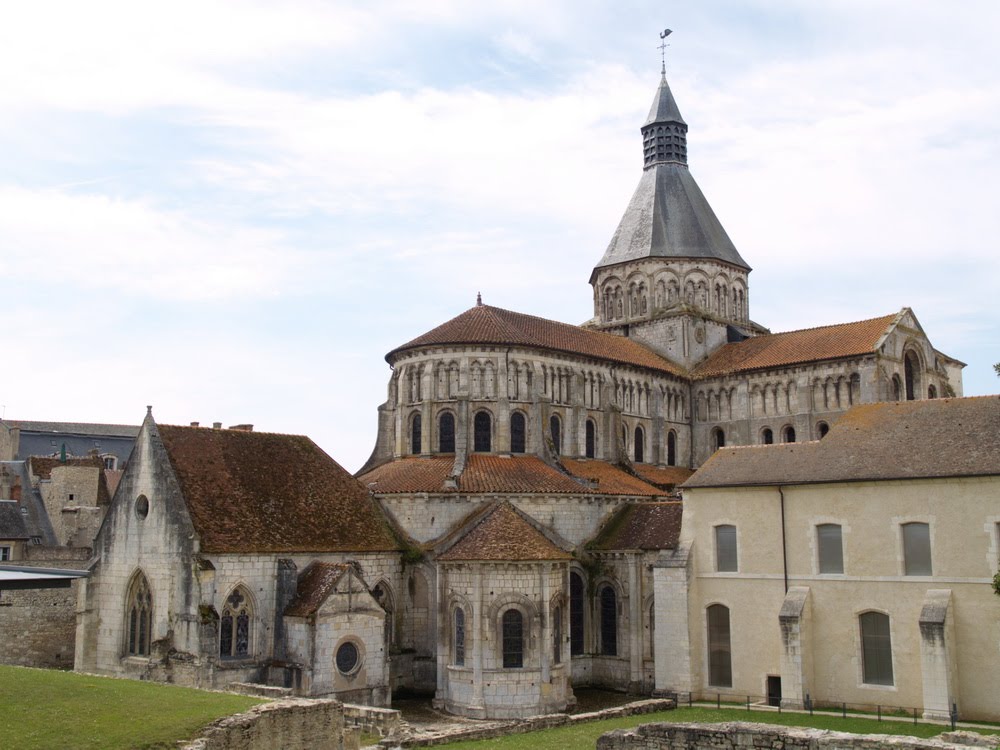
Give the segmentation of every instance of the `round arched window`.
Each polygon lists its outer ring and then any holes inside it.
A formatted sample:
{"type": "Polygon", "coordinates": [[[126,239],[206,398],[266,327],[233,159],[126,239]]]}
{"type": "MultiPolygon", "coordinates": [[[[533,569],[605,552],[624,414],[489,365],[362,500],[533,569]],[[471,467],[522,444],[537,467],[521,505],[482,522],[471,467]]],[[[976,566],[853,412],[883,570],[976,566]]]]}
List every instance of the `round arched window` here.
{"type": "Polygon", "coordinates": [[[341,644],[336,653],[335,660],[338,671],[347,676],[357,670],[360,662],[360,655],[356,644],[350,641],[346,641],[341,644]]]}
{"type": "Polygon", "coordinates": [[[148,516],[149,510],[149,501],[145,495],[140,494],[137,498],[134,506],[136,515],[140,519],[144,519],[148,516]]]}

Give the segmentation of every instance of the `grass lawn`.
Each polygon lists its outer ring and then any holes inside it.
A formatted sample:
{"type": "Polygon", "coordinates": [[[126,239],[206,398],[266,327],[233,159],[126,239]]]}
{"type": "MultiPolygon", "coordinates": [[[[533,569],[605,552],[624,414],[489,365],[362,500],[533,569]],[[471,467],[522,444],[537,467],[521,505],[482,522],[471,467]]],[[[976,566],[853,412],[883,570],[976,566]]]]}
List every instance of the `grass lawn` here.
{"type": "Polygon", "coordinates": [[[256,698],[197,690],[140,681],[95,677],[59,671],[0,666],[0,748],[17,748],[21,750],[50,750],[55,747],[70,750],[131,750],[137,748],[174,748],[177,740],[194,738],[205,725],[224,716],[241,712],[264,701],[256,698]]]}
{"type": "MultiPolygon", "coordinates": [[[[949,729],[945,726],[899,721],[882,721],[825,715],[815,715],[742,710],[738,709],[690,708],[682,707],[677,710],[568,726],[494,739],[451,743],[445,746],[450,750],[572,750],[594,747],[597,739],[603,733],[614,729],[627,728],[650,722],[704,722],[749,721],[790,726],[803,726],[865,734],[897,734],[921,737],[931,737],[949,729]]],[[[1000,733],[1000,729],[990,728],[982,733],[1000,733]]]]}

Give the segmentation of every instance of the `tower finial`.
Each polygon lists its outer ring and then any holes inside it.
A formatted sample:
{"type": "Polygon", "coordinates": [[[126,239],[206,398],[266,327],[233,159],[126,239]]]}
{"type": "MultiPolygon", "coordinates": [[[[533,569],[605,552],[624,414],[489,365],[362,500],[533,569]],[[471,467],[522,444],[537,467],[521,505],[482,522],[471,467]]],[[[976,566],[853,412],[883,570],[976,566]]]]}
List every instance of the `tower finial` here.
{"type": "Polygon", "coordinates": [[[482,301],[481,292],[477,292],[477,306],[482,306],[482,301]]]}
{"type": "Polygon", "coordinates": [[[660,32],[661,44],[658,48],[661,50],[661,75],[665,78],[665,49],[669,46],[665,41],[666,37],[672,33],[672,29],[665,29],[661,34],[660,32]]]}

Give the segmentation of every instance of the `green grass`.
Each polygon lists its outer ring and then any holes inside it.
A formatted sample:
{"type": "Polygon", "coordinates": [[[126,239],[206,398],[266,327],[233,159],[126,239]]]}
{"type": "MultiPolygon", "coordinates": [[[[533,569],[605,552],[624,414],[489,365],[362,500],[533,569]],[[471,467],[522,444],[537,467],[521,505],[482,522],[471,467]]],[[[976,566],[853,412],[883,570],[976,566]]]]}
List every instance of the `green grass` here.
{"type": "MultiPolygon", "coordinates": [[[[897,734],[921,737],[932,737],[948,729],[944,726],[900,721],[879,721],[871,719],[843,718],[837,716],[788,713],[779,714],[767,711],[748,711],[739,709],[689,708],[683,707],[676,710],[575,725],[492,739],[451,743],[445,746],[451,750],[573,750],[579,748],[593,748],[599,735],[614,729],[627,728],[650,722],[703,722],[748,721],[789,726],[799,726],[865,734],[897,734]]],[[[1000,733],[1000,729],[982,729],[982,733],[1000,733]]]]}
{"type": "Polygon", "coordinates": [[[50,750],[55,747],[70,750],[126,750],[176,747],[176,741],[196,737],[202,727],[221,717],[241,712],[264,701],[257,698],[210,692],[140,681],[95,677],[59,671],[0,666],[0,748],[17,748],[21,750],[50,750]]]}

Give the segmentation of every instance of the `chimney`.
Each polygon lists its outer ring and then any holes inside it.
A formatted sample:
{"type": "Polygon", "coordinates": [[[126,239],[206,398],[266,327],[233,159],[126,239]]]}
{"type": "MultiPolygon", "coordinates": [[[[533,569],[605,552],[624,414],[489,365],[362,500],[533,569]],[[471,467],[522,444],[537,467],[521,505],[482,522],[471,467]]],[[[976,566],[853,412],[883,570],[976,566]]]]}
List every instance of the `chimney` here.
{"type": "Polygon", "coordinates": [[[200,425],[201,424],[197,421],[193,421],[189,423],[191,427],[199,427],[200,425]]]}
{"type": "Polygon", "coordinates": [[[228,429],[232,430],[249,432],[253,432],[253,424],[242,423],[244,424],[231,425],[228,429]]]}
{"type": "Polygon", "coordinates": [[[222,423],[220,422],[213,422],[213,429],[214,429],[218,430],[222,428],[222,423]]]}

